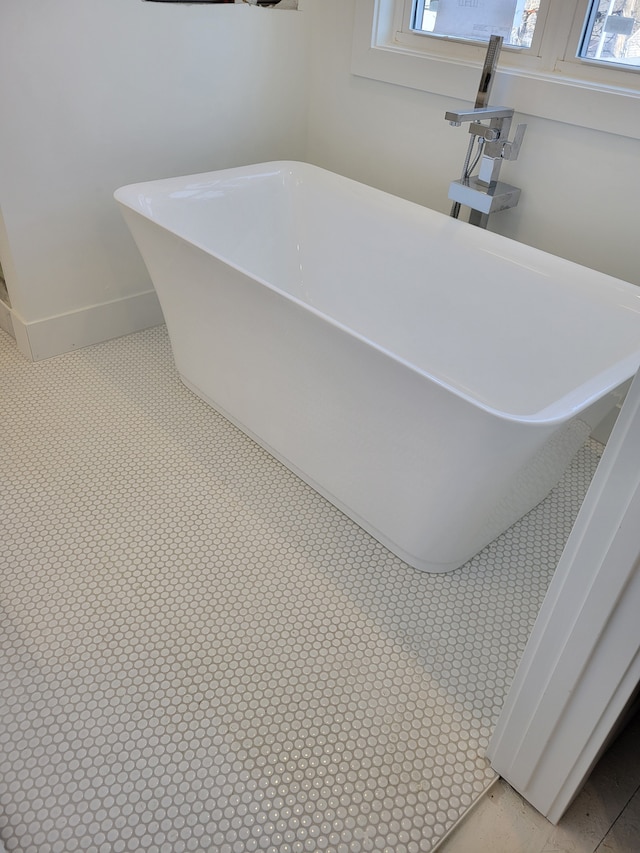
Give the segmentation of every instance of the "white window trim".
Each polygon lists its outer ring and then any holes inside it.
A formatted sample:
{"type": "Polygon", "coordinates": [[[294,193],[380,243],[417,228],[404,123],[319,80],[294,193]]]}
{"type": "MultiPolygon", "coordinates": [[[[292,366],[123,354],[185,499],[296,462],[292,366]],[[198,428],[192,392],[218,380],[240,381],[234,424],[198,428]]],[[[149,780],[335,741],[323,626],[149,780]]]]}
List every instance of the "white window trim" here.
{"type": "MultiPolygon", "coordinates": [[[[507,50],[502,51],[490,102],[514,107],[516,112],[640,139],[640,75],[603,68],[565,58],[549,70],[527,58],[518,66],[507,50]]],[[[425,36],[401,34],[403,7],[402,0],[356,0],[351,71],[356,75],[433,93],[468,102],[474,100],[486,47],[469,45],[464,58],[451,58],[437,40],[425,36]]],[[[563,14],[574,13],[574,4],[562,1],[563,14]]]]}

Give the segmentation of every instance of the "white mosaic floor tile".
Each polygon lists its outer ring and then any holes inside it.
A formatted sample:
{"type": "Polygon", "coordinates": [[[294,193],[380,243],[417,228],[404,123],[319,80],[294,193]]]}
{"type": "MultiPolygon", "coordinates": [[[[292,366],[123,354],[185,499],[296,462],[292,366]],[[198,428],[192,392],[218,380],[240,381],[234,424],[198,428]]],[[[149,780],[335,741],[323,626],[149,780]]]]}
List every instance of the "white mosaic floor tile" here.
{"type": "Polygon", "coordinates": [[[559,487],[546,501],[458,572],[432,576],[409,568],[181,385],[175,373],[163,327],[43,362],[27,364],[9,337],[0,332],[2,484],[0,811],[0,835],[8,853],[98,853],[202,851],[208,853],[301,853],[305,851],[413,853],[431,850],[495,778],[482,755],[544,594],[598,459],[598,445],[588,443],[559,487]]]}

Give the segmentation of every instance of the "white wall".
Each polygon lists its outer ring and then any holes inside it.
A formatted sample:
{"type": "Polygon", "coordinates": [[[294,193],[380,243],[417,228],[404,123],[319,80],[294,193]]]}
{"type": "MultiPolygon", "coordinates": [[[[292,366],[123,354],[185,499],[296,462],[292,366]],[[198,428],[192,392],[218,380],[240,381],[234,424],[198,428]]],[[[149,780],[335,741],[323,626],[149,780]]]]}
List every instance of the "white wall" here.
{"type": "Polygon", "coordinates": [[[128,182],[219,168],[264,159],[304,156],[306,137],[306,24],[303,13],[238,5],[178,5],[121,0],[1,0],[0,13],[0,208],[10,249],[7,277],[18,341],[25,352],[39,358],[157,321],[159,315],[149,279],[112,196],[114,189],[128,182]]]}
{"type": "MultiPolygon", "coordinates": [[[[466,128],[452,128],[444,120],[444,111],[452,105],[450,100],[424,92],[353,76],[350,72],[351,50],[355,0],[305,0],[304,7],[310,11],[313,37],[310,100],[308,160],[447,213],[451,207],[447,195],[449,181],[459,177],[468,142],[466,128]]],[[[528,129],[518,161],[504,164],[500,178],[523,189],[518,208],[492,216],[489,227],[508,236],[640,285],[640,265],[638,261],[638,203],[640,199],[640,141],[534,117],[516,115],[516,121],[527,121],[528,129]]],[[[468,93],[472,102],[475,92],[468,93]]]]}
{"type": "MultiPolygon", "coordinates": [[[[350,67],[355,0],[300,0],[300,12],[235,5],[205,6],[118,0],[0,0],[0,222],[5,221],[0,243],[13,306],[16,335],[23,351],[37,359],[159,321],[157,303],[148,276],[111,195],[123,183],[282,157],[303,158],[448,213],[447,184],[459,175],[468,140],[464,128],[450,128],[443,117],[449,101],[436,95],[353,76],[350,67]]],[[[502,177],[523,189],[520,207],[491,218],[492,229],[640,285],[636,208],[640,193],[640,141],[542,119],[516,116],[530,124],[518,162],[504,165],[502,177]]]]}

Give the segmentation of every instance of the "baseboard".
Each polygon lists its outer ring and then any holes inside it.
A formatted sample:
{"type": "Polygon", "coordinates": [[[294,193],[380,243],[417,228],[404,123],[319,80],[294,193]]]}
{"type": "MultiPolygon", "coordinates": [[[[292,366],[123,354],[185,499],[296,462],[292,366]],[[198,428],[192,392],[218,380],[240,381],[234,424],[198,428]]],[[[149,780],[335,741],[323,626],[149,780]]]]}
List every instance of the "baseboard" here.
{"type": "Polygon", "coordinates": [[[0,328],[13,337],[15,336],[11,311],[10,307],[0,300],[0,328]]]}
{"type": "Polygon", "coordinates": [[[155,291],[151,290],[140,294],[32,322],[25,322],[14,310],[10,309],[13,332],[19,350],[29,359],[35,361],[42,360],[161,324],[164,320],[155,291]]]}

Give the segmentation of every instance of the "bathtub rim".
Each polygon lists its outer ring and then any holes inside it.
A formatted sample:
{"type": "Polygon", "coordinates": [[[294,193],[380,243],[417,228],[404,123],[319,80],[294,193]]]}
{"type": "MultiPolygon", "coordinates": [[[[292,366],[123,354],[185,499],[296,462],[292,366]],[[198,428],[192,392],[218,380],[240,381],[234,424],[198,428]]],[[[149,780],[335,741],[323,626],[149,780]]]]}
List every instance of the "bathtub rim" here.
{"type": "MultiPolygon", "coordinates": [[[[245,165],[137,182],[120,186],[112,194],[118,204],[154,224],[157,228],[182,240],[210,257],[218,260],[244,276],[344,332],[438,386],[499,419],[515,423],[550,426],[563,423],[585,411],[629,380],[640,370],[640,344],[636,353],[629,355],[596,374],[549,405],[535,412],[518,414],[494,407],[446,380],[422,368],[326,313],[220,253],[215,253],[208,247],[179,229],[165,225],[129,198],[143,188],[177,188],[190,181],[227,177],[269,167],[272,171],[300,167],[333,176],[353,185],[359,186],[399,203],[424,211],[448,221],[451,228],[476,228],[471,225],[425,206],[308,162],[299,160],[275,160],[245,165]]],[[[482,231],[491,240],[500,243],[516,244],[575,267],[598,273],[592,269],[496,233],[482,231]]],[[[624,290],[638,288],[633,284],[603,273],[599,273],[624,290]]]]}

